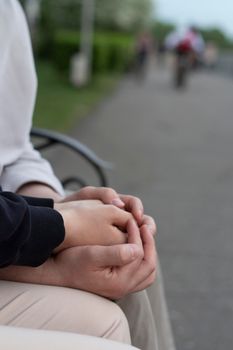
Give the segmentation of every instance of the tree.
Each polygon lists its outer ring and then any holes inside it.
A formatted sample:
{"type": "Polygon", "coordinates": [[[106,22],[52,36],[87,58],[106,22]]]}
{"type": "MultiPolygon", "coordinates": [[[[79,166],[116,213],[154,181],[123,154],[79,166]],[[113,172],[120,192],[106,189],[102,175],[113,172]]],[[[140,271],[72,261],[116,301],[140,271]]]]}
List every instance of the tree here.
{"type": "Polygon", "coordinates": [[[175,30],[176,26],[173,23],[158,21],[157,20],[153,26],[153,32],[155,36],[155,37],[159,43],[163,43],[167,35],[174,30],[175,30]]]}
{"type": "Polygon", "coordinates": [[[202,28],[200,30],[202,34],[205,41],[208,42],[213,42],[220,48],[231,48],[233,47],[233,43],[231,39],[229,39],[225,33],[221,30],[218,28],[210,28],[206,29],[202,28]]]}
{"type": "Polygon", "coordinates": [[[82,0],[41,0],[41,13],[42,11],[43,22],[50,22],[50,26],[52,26],[56,28],[60,28],[79,29],[80,25],[80,20],[81,6],[82,0]]]}
{"type": "Polygon", "coordinates": [[[132,31],[142,30],[146,28],[150,25],[152,19],[153,13],[153,0],[119,0],[115,1],[103,0],[96,0],[96,18],[97,26],[108,29],[132,31]]]}

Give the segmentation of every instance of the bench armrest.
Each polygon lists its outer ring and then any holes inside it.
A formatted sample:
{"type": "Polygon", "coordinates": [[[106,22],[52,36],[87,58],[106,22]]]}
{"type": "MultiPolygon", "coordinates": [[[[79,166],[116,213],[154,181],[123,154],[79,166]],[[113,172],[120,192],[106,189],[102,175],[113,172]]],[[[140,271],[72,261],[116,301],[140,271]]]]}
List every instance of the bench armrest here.
{"type": "MultiPolygon", "coordinates": [[[[42,151],[51,147],[58,144],[63,146],[75,152],[89,163],[95,172],[97,176],[99,181],[99,185],[106,187],[108,183],[107,177],[105,173],[106,170],[112,169],[112,164],[103,160],[97,156],[94,152],[85,145],[81,143],[75,139],[66,135],[57,132],[39,128],[32,128],[31,133],[31,137],[37,138],[41,140],[40,143],[36,144],[35,147],[38,151],[42,151]]],[[[72,182],[77,182],[81,188],[87,185],[82,179],[76,176],[72,176],[67,178],[62,181],[63,186],[65,187],[72,182]]]]}

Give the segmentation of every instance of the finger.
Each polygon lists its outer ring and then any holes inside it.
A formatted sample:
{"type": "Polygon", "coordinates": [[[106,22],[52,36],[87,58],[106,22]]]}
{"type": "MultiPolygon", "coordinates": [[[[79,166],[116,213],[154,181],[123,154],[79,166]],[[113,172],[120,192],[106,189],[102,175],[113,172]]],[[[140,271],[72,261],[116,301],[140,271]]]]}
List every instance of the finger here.
{"type": "Polygon", "coordinates": [[[87,247],[87,253],[89,254],[88,258],[94,266],[98,267],[121,266],[127,265],[137,259],[140,253],[139,247],[135,244],[125,244],[121,245],[118,245],[106,247],[100,246],[87,247]]]}
{"type": "Polygon", "coordinates": [[[141,237],[140,231],[136,223],[133,219],[132,219],[128,221],[127,227],[128,239],[128,243],[132,244],[136,244],[142,253],[142,257],[144,256],[143,247],[143,245],[141,237]]]}
{"type": "Polygon", "coordinates": [[[97,193],[101,196],[101,200],[106,204],[111,204],[116,206],[122,208],[125,206],[124,202],[122,201],[116,191],[111,188],[107,188],[101,187],[103,188],[98,188],[97,193]]]}
{"type": "Polygon", "coordinates": [[[126,232],[127,230],[127,225],[129,220],[132,219],[132,215],[126,211],[116,207],[112,205],[108,206],[110,220],[111,220],[112,225],[119,227],[122,231],[126,232]]]}
{"type": "Polygon", "coordinates": [[[157,258],[155,243],[154,238],[151,234],[146,225],[143,225],[140,230],[141,234],[142,244],[143,242],[144,254],[144,260],[149,266],[147,267],[151,267],[151,269],[155,268],[156,264],[156,256],[157,258]]]}
{"type": "Polygon", "coordinates": [[[124,207],[124,203],[121,200],[119,196],[116,192],[116,191],[111,188],[108,188],[101,187],[97,188],[93,188],[91,193],[90,191],[90,195],[94,196],[94,198],[96,198],[101,199],[104,204],[112,204],[118,207],[122,208],[124,207]]]}
{"type": "Polygon", "coordinates": [[[110,231],[109,233],[108,240],[105,245],[109,245],[126,244],[128,241],[128,234],[126,232],[122,232],[118,227],[114,226],[112,226],[110,231]]]}
{"type": "Polygon", "coordinates": [[[143,258],[143,247],[140,235],[140,232],[134,220],[130,220],[127,226],[127,230],[129,239],[129,243],[127,244],[110,246],[108,247],[97,246],[93,247],[94,249],[93,253],[94,259],[98,264],[98,266],[102,267],[107,266],[121,266],[129,264],[138,259],[141,261],[143,258]]]}
{"type": "Polygon", "coordinates": [[[116,192],[116,191],[110,188],[89,186],[80,190],[78,194],[80,200],[85,199],[99,199],[105,204],[112,204],[122,208],[124,207],[124,203],[121,200],[119,196],[116,192]]]}
{"type": "Polygon", "coordinates": [[[87,186],[81,189],[77,192],[75,192],[69,195],[64,198],[63,202],[70,202],[80,200],[99,199],[92,195],[96,192],[96,188],[92,186],[87,186]]]}
{"type": "Polygon", "coordinates": [[[120,195],[121,200],[125,203],[125,209],[132,214],[139,225],[141,224],[143,217],[144,210],[143,205],[140,199],[136,197],[125,195],[120,195]]]}
{"type": "Polygon", "coordinates": [[[147,228],[147,226],[143,226],[140,230],[144,249],[144,257],[140,265],[134,273],[134,277],[131,282],[132,283],[131,288],[132,291],[136,290],[137,286],[142,286],[149,277],[150,276],[155,272],[156,268],[157,255],[156,253],[154,241],[153,237],[147,228]]]}
{"type": "Polygon", "coordinates": [[[157,231],[157,229],[156,224],[154,220],[151,216],[145,215],[143,216],[142,225],[147,225],[148,229],[154,237],[157,231]]]}
{"type": "Polygon", "coordinates": [[[140,291],[144,289],[149,287],[150,285],[154,283],[157,273],[158,260],[157,253],[155,245],[154,240],[147,227],[145,226],[141,228],[141,236],[143,241],[144,247],[144,261],[141,268],[142,277],[145,276],[141,280],[135,287],[132,291],[135,292],[140,291]]]}

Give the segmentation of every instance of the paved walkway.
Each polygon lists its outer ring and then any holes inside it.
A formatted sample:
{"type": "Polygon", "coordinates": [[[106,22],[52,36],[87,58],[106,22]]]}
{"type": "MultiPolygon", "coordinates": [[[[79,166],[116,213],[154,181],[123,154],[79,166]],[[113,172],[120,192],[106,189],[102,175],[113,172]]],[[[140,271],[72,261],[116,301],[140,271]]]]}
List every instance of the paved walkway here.
{"type": "Polygon", "coordinates": [[[158,245],[165,281],[165,285],[176,342],[178,350],[231,350],[233,341],[233,179],[233,80],[205,73],[193,75],[188,91],[176,92],[171,88],[169,75],[167,71],[152,70],[145,84],[139,85],[132,79],[126,79],[120,85],[119,89],[75,130],[73,132],[81,141],[87,144],[105,159],[113,161],[116,165],[115,171],[111,174],[111,185],[121,191],[138,195],[143,199],[147,211],[156,218],[159,230],[158,237],[158,245]]]}

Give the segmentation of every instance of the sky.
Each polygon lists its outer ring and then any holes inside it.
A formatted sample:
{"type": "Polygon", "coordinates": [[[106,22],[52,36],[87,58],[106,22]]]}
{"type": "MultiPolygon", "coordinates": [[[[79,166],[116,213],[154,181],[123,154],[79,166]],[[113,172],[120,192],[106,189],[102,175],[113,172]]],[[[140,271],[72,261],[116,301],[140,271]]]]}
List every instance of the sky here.
{"type": "Polygon", "coordinates": [[[224,30],[227,34],[233,38],[233,0],[155,0],[156,4],[157,11],[157,16],[161,19],[169,21],[174,22],[181,25],[194,24],[206,27],[211,26],[217,26],[224,30]]]}

